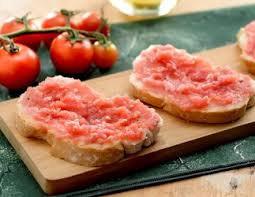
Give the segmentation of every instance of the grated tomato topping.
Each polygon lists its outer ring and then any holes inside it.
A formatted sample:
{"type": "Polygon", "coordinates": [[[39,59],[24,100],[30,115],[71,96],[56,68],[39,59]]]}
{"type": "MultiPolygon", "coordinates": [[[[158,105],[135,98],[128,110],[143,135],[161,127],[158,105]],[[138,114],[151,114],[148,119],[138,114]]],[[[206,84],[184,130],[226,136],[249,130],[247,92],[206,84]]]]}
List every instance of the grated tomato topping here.
{"type": "Polygon", "coordinates": [[[27,113],[31,115],[34,119],[42,125],[50,130],[54,130],[55,137],[60,138],[69,138],[79,143],[86,144],[97,143],[101,144],[124,140],[131,141],[139,141],[145,138],[146,131],[155,128],[160,119],[153,109],[149,108],[137,100],[135,101],[126,96],[118,96],[111,98],[104,98],[99,94],[77,80],[57,76],[59,77],[48,78],[36,87],[30,87],[20,98],[19,102],[21,102],[27,113]]]}
{"type": "Polygon", "coordinates": [[[137,79],[142,82],[144,88],[156,94],[162,95],[168,98],[171,102],[185,110],[197,110],[206,109],[212,106],[225,106],[238,103],[254,94],[250,77],[246,75],[237,72],[227,67],[213,67],[206,61],[200,57],[198,57],[188,54],[186,51],[174,48],[172,45],[154,45],[141,52],[139,56],[133,61],[133,70],[137,79]]]}

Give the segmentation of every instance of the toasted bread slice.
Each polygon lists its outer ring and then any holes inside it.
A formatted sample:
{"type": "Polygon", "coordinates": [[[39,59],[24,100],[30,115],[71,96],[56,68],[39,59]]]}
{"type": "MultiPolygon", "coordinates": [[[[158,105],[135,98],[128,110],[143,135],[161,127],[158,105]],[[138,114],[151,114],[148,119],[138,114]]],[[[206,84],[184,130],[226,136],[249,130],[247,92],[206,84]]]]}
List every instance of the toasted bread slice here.
{"type": "Polygon", "coordinates": [[[239,48],[240,46],[241,52],[241,56],[240,56],[243,61],[247,67],[248,71],[253,74],[255,74],[255,59],[251,56],[245,52],[245,50],[247,46],[248,39],[244,28],[241,28],[237,35],[237,41],[239,48]]]}
{"type": "MultiPolygon", "coordinates": [[[[234,121],[238,119],[243,116],[248,108],[254,106],[255,102],[255,95],[254,93],[249,97],[247,97],[236,104],[223,106],[221,105],[217,106],[217,105],[210,106],[200,109],[191,109],[187,110],[183,108],[183,107],[172,102],[166,97],[168,96],[159,93],[155,93],[155,91],[151,91],[146,88],[141,80],[138,79],[134,71],[130,76],[129,80],[131,85],[131,91],[133,96],[139,99],[144,102],[156,107],[161,108],[166,111],[175,116],[191,122],[208,123],[225,123],[234,121]]],[[[255,92],[255,83],[251,78],[251,92],[255,92]]],[[[154,46],[150,46],[148,50],[154,49],[154,46]]],[[[146,67],[150,66],[145,63],[146,67]]]]}
{"type": "MultiPolygon", "coordinates": [[[[30,137],[35,138],[46,140],[51,146],[51,153],[52,155],[77,164],[88,166],[100,166],[113,163],[123,158],[127,154],[131,154],[135,153],[139,151],[144,147],[149,146],[155,142],[157,135],[162,124],[162,119],[158,116],[159,118],[157,124],[153,128],[144,130],[144,137],[137,141],[119,140],[112,141],[107,143],[85,143],[81,141],[77,143],[71,138],[64,138],[56,136],[56,130],[47,125],[43,124],[39,121],[34,119],[27,111],[25,106],[19,100],[17,103],[16,124],[16,127],[20,134],[26,137],[30,137]]],[[[153,109],[151,109],[151,113],[155,113],[153,109]]]]}
{"type": "Polygon", "coordinates": [[[225,123],[234,121],[238,119],[244,115],[247,109],[255,105],[255,96],[253,96],[248,99],[243,101],[238,104],[224,108],[214,108],[203,110],[185,111],[178,106],[172,103],[166,98],[162,96],[154,94],[148,91],[145,91],[141,83],[136,78],[134,74],[131,74],[130,78],[131,88],[132,95],[137,98],[144,102],[156,107],[161,108],[166,111],[175,116],[191,122],[210,123],[225,123]]]}

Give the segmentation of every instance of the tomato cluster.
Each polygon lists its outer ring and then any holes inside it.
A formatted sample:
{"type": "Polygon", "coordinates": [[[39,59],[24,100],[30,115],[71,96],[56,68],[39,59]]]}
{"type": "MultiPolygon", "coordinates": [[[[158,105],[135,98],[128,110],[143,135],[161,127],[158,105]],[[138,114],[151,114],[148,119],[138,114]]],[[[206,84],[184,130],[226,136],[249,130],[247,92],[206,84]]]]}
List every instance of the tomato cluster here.
{"type": "MultiPolygon", "coordinates": [[[[75,16],[70,19],[70,26],[75,29],[88,31],[93,32],[98,30],[106,36],[109,37],[110,35],[110,28],[105,19],[101,17],[98,13],[94,12],[88,12],[80,16],[75,16]]],[[[51,12],[44,18],[41,24],[41,27],[46,29],[49,28],[58,27],[62,27],[67,25],[67,21],[65,15],[64,15],[59,12],[51,12]]],[[[45,39],[44,40],[48,48],[50,48],[50,45],[53,39],[59,35],[56,33],[54,34],[50,33],[52,34],[47,34],[45,39]]]]}
{"type": "MultiPolygon", "coordinates": [[[[40,60],[35,52],[42,41],[50,51],[50,57],[57,71],[64,74],[80,74],[88,71],[91,65],[94,64],[101,69],[109,69],[118,60],[118,50],[116,46],[107,39],[97,41],[95,40],[90,40],[84,36],[78,34],[75,37],[68,32],[61,33],[55,32],[42,32],[40,33],[24,34],[18,36],[13,39],[19,49],[19,51],[15,53],[11,53],[5,50],[4,47],[0,48],[0,83],[9,89],[14,90],[28,86],[36,79],[40,71],[40,60]]],[[[6,34],[18,31],[24,29],[25,25],[29,24],[29,28],[33,30],[42,29],[46,30],[50,28],[63,27],[69,26],[76,32],[75,30],[81,30],[89,32],[99,32],[103,34],[108,38],[110,34],[110,28],[106,21],[100,15],[95,12],[88,12],[80,16],[73,16],[67,19],[67,17],[60,12],[52,12],[42,19],[41,24],[37,26],[33,20],[27,20],[26,24],[18,18],[11,18],[4,22],[0,30],[0,34],[6,34]]]]}

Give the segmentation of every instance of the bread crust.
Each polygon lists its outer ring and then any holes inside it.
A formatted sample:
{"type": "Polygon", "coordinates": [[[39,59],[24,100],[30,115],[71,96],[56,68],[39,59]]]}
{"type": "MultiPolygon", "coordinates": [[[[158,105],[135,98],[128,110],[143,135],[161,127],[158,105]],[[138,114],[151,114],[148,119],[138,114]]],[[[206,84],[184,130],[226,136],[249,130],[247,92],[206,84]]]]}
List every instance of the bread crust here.
{"type": "Polygon", "coordinates": [[[109,164],[117,161],[123,158],[124,156],[124,151],[123,147],[120,142],[117,142],[113,144],[98,145],[98,144],[87,145],[83,145],[75,144],[70,140],[63,140],[54,138],[53,145],[52,143],[51,150],[51,154],[56,157],[58,157],[70,162],[82,165],[89,166],[99,166],[109,164]]]}
{"type": "Polygon", "coordinates": [[[255,97],[253,96],[248,100],[239,105],[232,108],[226,110],[212,111],[185,111],[183,110],[179,107],[165,100],[165,99],[155,95],[154,94],[143,89],[141,85],[135,78],[134,74],[131,74],[130,79],[131,88],[130,88],[133,96],[150,105],[155,106],[164,110],[175,116],[183,119],[187,121],[202,123],[225,123],[234,121],[238,119],[244,115],[246,110],[248,107],[252,107],[255,103],[255,97]]]}
{"type": "Polygon", "coordinates": [[[36,123],[35,121],[31,120],[29,116],[23,112],[23,110],[22,106],[18,103],[17,104],[16,122],[16,126],[21,135],[25,136],[26,137],[32,137],[45,140],[47,135],[47,130],[41,126],[37,124],[36,123]]]}
{"type": "Polygon", "coordinates": [[[63,159],[80,165],[91,166],[100,166],[113,163],[120,160],[120,159],[124,158],[125,154],[131,154],[135,153],[139,151],[144,147],[149,146],[155,142],[157,135],[162,124],[162,120],[160,120],[153,130],[146,132],[144,139],[138,142],[122,142],[124,143],[118,141],[114,143],[101,145],[99,144],[82,145],[82,144],[73,143],[73,141],[69,139],[59,139],[54,136],[54,131],[49,131],[42,127],[41,127],[24,112],[25,111],[20,103],[18,101],[17,105],[16,122],[16,127],[19,132],[22,136],[35,138],[42,139],[48,142],[51,146],[51,151],[50,149],[52,155],[63,159]]]}
{"type": "Polygon", "coordinates": [[[250,73],[255,75],[255,60],[247,54],[246,55],[245,50],[247,39],[244,28],[241,28],[237,35],[237,41],[238,45],[241,50],[241,59],[246,66],[248,70],[250,73]]]}

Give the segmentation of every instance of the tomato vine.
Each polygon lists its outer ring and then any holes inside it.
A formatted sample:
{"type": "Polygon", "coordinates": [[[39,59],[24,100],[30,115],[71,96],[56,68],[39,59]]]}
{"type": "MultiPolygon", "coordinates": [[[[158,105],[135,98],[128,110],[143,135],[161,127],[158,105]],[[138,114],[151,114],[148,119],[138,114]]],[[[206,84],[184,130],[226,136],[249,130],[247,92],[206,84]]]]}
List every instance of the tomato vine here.
{"type": "MultiPolygon", "coordinates": [[[[58,33],[61,33],[66,32],[70,35],[70,39],[74,42],[78,42],[82,40],[82,39],[83,38],[78,35],[82,35],[84,39],[88,39],[94,41],[98,41],[102,44],[106,44],[110,41],[109,40],[104,34],[97,31],[91,32],[83,30],[79,30],[75,29],[70,26],[70,18],[79,12],[74,11],[70,11],[63,9],[59,11],[62,15],[66,16],[67,24],[66,26],[62,27],[58,27],[43,29],[31,29],[28,21],[28,17],[29,13],[25,14],[24,16],[20,18],[16,18],[16,20],[23,23],[24,24],[24,28],[20,30],[13,32],[5,34],[0,35],[0,45],[5,49],[10,52],[13,52],[18,51],[17,48],[11,39],[21,35],[36,34],[58,33]],[[7,47],[6,48],[6,44],[11,46],[7,47]]],[[[106,19],[103,19],[103,23],[101,24],[105,25],[106,23],[106,19]]],[[[102,28],[100,25],[100,29],[102,28]]]]}
{"type": "Polygon", "coordinates": [[[57,12],[49,12],[41,21],[40,28],[38,28],[36,21],[28,17],[29,13],[20,18],[14,17],[3,22],[0,32],[0,51],[1,55],[0,62],[0,84],[11,90],[21,89],[30,85],[35,81],[40,72],[41,67],[40,62],[40,58],[36,52],[42,42],[49,50],[50,58],[57,72],[61,74],[83,74],[93,68],[104,69],[110,69],[118,59],[119,55],[118,48],[110,41],[110,27],[106,19],[95,12],[86,12],[77,19],[74,17],[78,12],[63,9],[57,12]],[[3,62],[9,62],[5,65],[3,62]]]}

